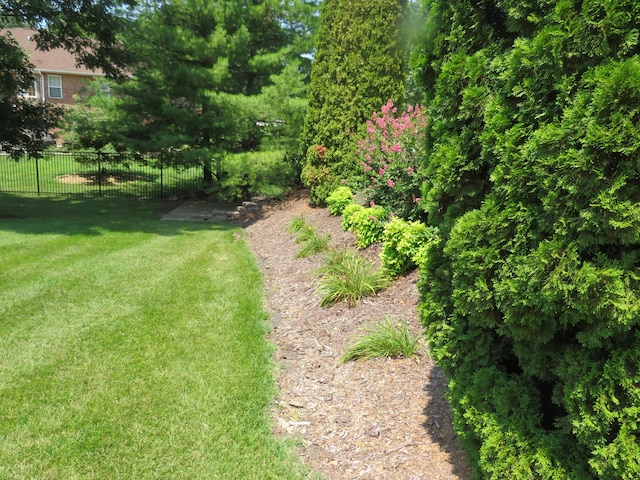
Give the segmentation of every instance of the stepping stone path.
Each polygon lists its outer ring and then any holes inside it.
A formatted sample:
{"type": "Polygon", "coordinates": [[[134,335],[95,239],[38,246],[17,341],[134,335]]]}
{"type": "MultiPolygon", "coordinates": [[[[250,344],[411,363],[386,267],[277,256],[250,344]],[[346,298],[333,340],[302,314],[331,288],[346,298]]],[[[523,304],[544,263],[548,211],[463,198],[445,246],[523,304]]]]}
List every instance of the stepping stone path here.
{"type": "Polygon", "coordinates": [[[222,204],[222,203],[205,200],[192,200],[183,202],[180,206],[162,217],[161,220],[180,220],[227,221],[233,222],[247,220],[258,214],[263,206],[269,203],[269,198],[265,196],[254,197],[249,201],[243,201],[241,205],[222,204]]]}

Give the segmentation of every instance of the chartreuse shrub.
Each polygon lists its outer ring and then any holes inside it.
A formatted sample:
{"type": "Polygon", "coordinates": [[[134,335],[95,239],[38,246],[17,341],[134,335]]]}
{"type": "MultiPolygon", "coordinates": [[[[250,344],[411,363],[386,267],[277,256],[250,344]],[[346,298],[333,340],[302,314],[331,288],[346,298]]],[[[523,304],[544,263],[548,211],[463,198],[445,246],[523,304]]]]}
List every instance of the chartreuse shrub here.
{"type": "Polygon", "coordinates": [[[427,129],[423,200],[430,225],[439,227],[439,239],[426,246],[420,269],[421,317],[427,329],[431,355],[450,378],[449,393],[457,429],[473,461],[476,479],[640,479],[640,67],[638,25],[640,3],[631,1],[517,3],[425,0],[429,13],[423,43],[414,60],[429,106],[431,121],[427,129]]]}
{"type": "Polygon", "coordinates": [[[409,221],[396,217],[384,225],[382,242],[383,248],[381,254],[382,266],[394,277],[400,276],[405,274],[418,266],[429,244],[437,239],[437,229],[418,221],[409,221]]]}
{"type": "Polygon", "coordinates": [[[326,201],[328,209],[331,215],[336,216],[341,215],[345,207],[353,203],[353,198],[354,196],[351,189],[345,186],[341,186],[335,190],[327,197],[326,201]]]}
{"type": "Polygon", "coordinates": [[[354,343],[348,346],[345,353],[340,360],[341,363],[361,359],[368,359],[385,357],[396,358],[400,357],[409,358],[416,356],[420,349],[420,342],[421,336],[412,333],[409,328],[406,322],[395,323],[388,317],[385,319],[365,328],[365,333],[355,339],[354,343]]]}
{"type": "Polygon", "coordinates": [[[344,208],[342,213],[343,219],[343,229],[351,232],[356,235],[356,245],[360,248],[365,248],[370,245],[381,240],[384,232],[384,226],[388,220],[388,211],[384,208],[380,206],[364,207],[357,204],[350,204],[344,208]]]}

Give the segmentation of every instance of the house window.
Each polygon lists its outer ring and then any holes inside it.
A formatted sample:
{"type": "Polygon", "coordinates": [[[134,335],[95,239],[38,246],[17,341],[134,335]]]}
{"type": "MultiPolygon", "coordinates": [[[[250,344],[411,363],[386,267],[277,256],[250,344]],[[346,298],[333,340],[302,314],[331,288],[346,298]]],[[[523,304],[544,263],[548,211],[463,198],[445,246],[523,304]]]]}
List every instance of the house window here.
{"type": "Polygon", "coordinates": [[[48,90],[50,98],[54,98],[61,99],[62,97],[62,77],[57,75],[48,75],[48,90]]]}
{"type": "Polygon", "coordinates": [[[27,88],[22,91],[22,95],[25,97],[30,98],[36,98],[37,96],[37,84],[35,80],[34,81],[34,82],[27,88]]]}

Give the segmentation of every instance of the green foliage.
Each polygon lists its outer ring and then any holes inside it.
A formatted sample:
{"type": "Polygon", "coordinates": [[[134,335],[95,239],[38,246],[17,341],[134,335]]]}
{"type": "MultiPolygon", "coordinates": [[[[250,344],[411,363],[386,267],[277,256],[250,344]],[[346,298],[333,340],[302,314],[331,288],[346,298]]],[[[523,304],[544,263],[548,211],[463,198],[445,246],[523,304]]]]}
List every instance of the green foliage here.
{"type": "Polygon", "coordinates": [[[100,68],[110,77],[122,76],[131,57],[122,44],[120,36],[131,24],[132,7],[136,6],[138,0],[94,0],[89,4],[80,6],[76,0],[58,0],[51,2],[36,0],[3,0],[0,15],[4,23],[37,29],[38,33],[34,38],[40,50],[46,51],[56,48],[63,48],[73,53],[79,62],[93,70],[100,68]]]}
{"type": "Polygon", "coordinates": [[[302,170],[301,179],[304,184],[309,190],[309,196],[311,205],[318,206],[322,206],[326,204],[326,199],[340,184],[338,177],[334,174],[328,166],[319,161],[312,160],[314,159],[323,160],[327,151],[321,144],[308,148],[307,157],[308,160],[302,170]]]}
{"type": "MultiPolygon", "coordinates": [[[[111,143],[118,143],[133,151],[150,152],[170,152],[172,161],[179,165],[203,167],[203,190],[224,198],[237,197],[261,180],[226,174],[222,161],[228,153],[283,149],[294,153],[300,149],[298,141],[306,107],[306,85],[308,81],[308,65],[300,57],[310,45],[304,40],[310,37],[316,3],[297,0],[283,4],[274,0],[243,1],[227,0],[204,5],[196,0],[145,3],[137,12],[134,25],[122,39],[128,50],[136,55],[137,61],[131,76],[118,87],[112,107],[103,110],[108,122],[92,122],[85,130],[92,128],[111,143]]],[[[295,177],[299,179],[300,165],[291,161],[295,177]]]]}
{"type": "Polygon", "coordinates": [[[354,224],[354,218],[362,212],[366,210],[366,207],[356,203],[353,203],[346,205],[342,212],[342,224],[343,230],[348,231],[351,229],[354,224]]]}
{"type": "Polygon", "coordinates": [[[102,78],[98,78],[93,80],[81,90],[80,94],[73,99],[77,103],[67,108],[61,125],[65,148],[76,149],[92,149],[103,151],[116,146],[120,148],[122,144],[122,138],[117,123],[113,120],[119,118],[115,109],[116,101],[115,97],[104,95],[105,88],[113,88],[112,82],[102,78]]]}
{"type": "Polygon", "coordinates": [[[521,3],[426,0],[427,18],[423,43],[413,58],[433,118],[428,128],[423,200],[430,224],[440,229],[440,237],[421,252],[420,311],[428,333],[431,354],[451,379],[450,392],[457,428],[476,464],[478,478],[532,478],[631,479],[640,476],[640,397],[638,393],[639,266],[640,222],[640,45],[637,22],[640,5],[633,1],[521,3]]]}
{"type": "Polygon", "coordinates": [[[424,156],[424,133],[427,122],[426,113],[420,105],[410,106],[401,114],[393,103],[389,101],[366,122],[366,127],[358,136],[358,148],[355,153],[360,162],[364,183],[369,185],[364,192],[369,200],[385,207],[393,214],[408,219],[416,219],[422,214],[420,192],[424,178],[419,168],[424,156]]]}
{"type": "Polygon", "coordinates": [[[297,258],[304,258],[314,254],[321,253],[327,250],[330,239],[330,235],[318,235],[313,228],[304,222],[301,225],[298,219],[294,219],[289,228],[290,231],[295,231],[297,235],[295,241],[302,245],[296,255],[297,258]]]}
{"type": "Polygon", "coordinates": [[[353,202],[353,193],[348,187],[342,186],[335,190],[327,197],[326,201],[328,209],[331,215],[336,216],[341,215],[345,207],[353,202]]]}
{"type": "Polygon", "coordinates": [[[262,195],[276,197],[291,189],[296,182],[297,168],[287,161],[285,152],[281,150],[273,150],[231,154],[225,156],[221,164],[219,181],[209,190],[209,194],[221,201],[236,201],[262,195]]]}
{"type": "Polygon", "coordinates": [[[407,324],[405,323],[394,324],[388,317],[384,320],[366,328],[366,333],[355,340],[355,342],[348,347],[345,353],[340,360],[341,363],[360,359],[368,359],[384,357],[398,358],[396,357],[412,358],[418,354],[420,343],[420,337],[411,333],[407,324]]]}
{"type": "MultiPolygon", "coordinates": [[[[97,0],[82,9],[74,0],[61,0],[54,2],[45,2],[38,0],[7,0],[2,2],[0,21],[6,27],[16,26],[39,29],[34,38],[40,50],[45,51],[61,47],[73,53],[78,62],[92,69],[101,68],[108,76],[117,76],[122,74],[129,58],[128,52],[122,48],[119,36],[129,23],[125,6],[131,7],[136,3],[132,0],[97,0]]],[[[33,87],[34,77],[31,64],[25,53],[10,35],[3,33],[0,37],[0,115],[0,150],[11,153],[16,160],[26,151],[36,152],[45,148],[43,138],[58,126],[63,112],[58,106],[22,97],[19,93],[33,87]]]]}
{"type": "Polygon", "coordinates": [[[291,220],[291,221],[287,229],[288,233],[298,233],[300,230],[306,226],[306,222],[304,218],[302,217],[296,217],[291,220]]]}
{"type": "Polygon", "coordinates": [[[43,137],[47,135],[50,129],[56,126],[62,113],[58,107],[29,99],[18,95],[19,91],[24,91],[33,86],[34,76],[26,54],[9,34],[2,34],[0,38],[0,150],[10,153],[16,161],[27,151],[43,150],[44,146],[43,137]]]}
{"type": "Polygon", "coordinates": [[[321,276],[319,290],[322,296],[320,307],[330,306],[341,301],[346,301],[349,307],[353,307],[362,298],[374,295],[379,291],[387,287],[391,281],[385,270],[377,268],[377,267],[355,251],[348,249],[337,250],[333,249],[327,253],[327,264],[320,269],[321,276]]]}
{"type": "Polygon", "coordinates": [[[349,204],[343,211],[343,229],[351,232],[356,235],[356,243],[359,248],[365,248],[374,243],[382,240],[384,231],[384,227],[388,220],[388,211],[384,208],[380,206],[365,207],[355,204],[349,204]]]}
{"type": "Polygon", "coordinates": [[[399,30],[402,22],[403,0],[326,0],[321,5],[320,22],[309,90],[309,104],[305,119],[303,139],[306,148],[322,145],[328,150],[327,155],[312,164],[316,167],[325,166],[339,179],[347,179],[358,172],[359,167],[353,153],[357,147],[349,133],[357,131],[358,127],[389,99],[398,102],[403,99],[405,73],[402,47],[399,40],[399,30]]]}
{"type": "Polygon", "coordinates": [[[420,264],[425,251],[432,242],[437,241],[437,229],[436,229],[418,221],[409,221],[396,217],[385,225],[382,241],[383,245],[383,249],[381,253],[382,265],[393,277],[403,275],[420,264]]]}

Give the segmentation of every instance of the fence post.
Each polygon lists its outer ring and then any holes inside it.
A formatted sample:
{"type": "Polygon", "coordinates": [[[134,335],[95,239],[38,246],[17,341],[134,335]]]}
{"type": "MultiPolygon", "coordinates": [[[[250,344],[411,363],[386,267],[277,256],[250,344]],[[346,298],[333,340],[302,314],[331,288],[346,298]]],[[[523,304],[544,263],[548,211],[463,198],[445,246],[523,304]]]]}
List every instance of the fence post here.
{"type": "Polygon", "coordinates": [[[38,155],[35,155],[35,160],[36,176],[37,190],[37,194],[40,195],[41,193],[40,185],[39,170],[38,155]]]}
{"type": "Polygon", "coordinates": [[[98,181],[98,185],[99,197],[102,197],[102,169],[100,160],[100,156],[98,153],[96,156],[97,160],[97,164],[98,170],[97,169],[98,181]]]}
{"type": "Polygon", "coordinates": [[[160,161],[160,198],[162,199],[164,198],[163,179],[164,165],[161,159],[160,161]]]}

